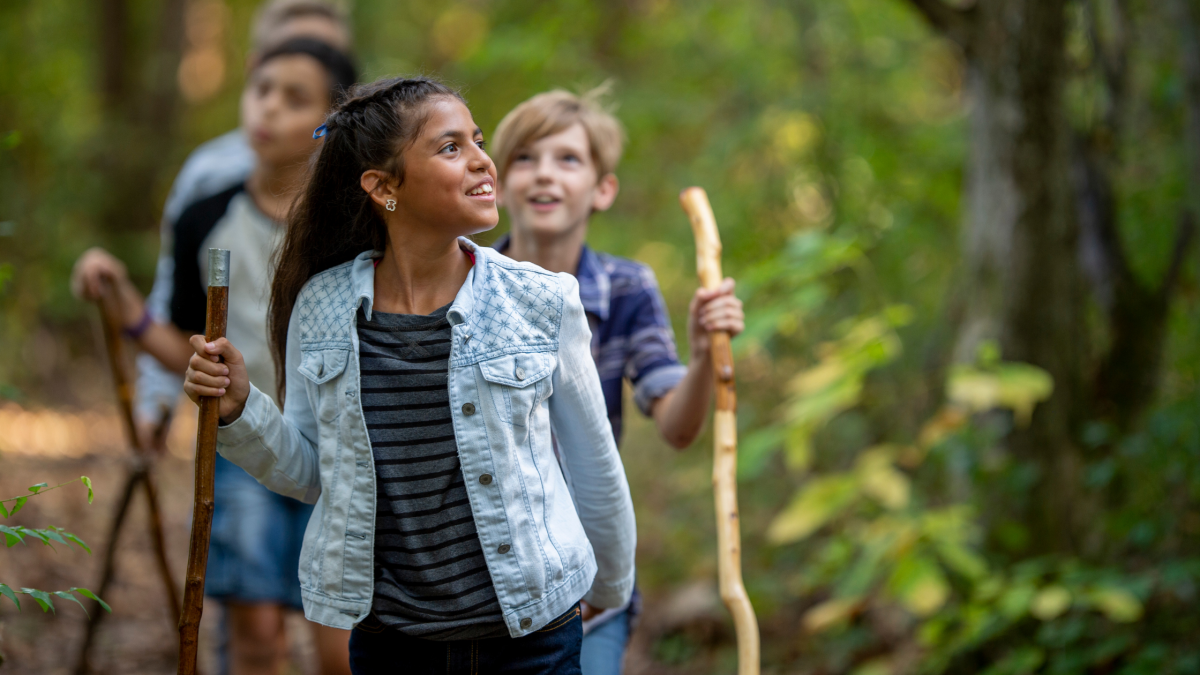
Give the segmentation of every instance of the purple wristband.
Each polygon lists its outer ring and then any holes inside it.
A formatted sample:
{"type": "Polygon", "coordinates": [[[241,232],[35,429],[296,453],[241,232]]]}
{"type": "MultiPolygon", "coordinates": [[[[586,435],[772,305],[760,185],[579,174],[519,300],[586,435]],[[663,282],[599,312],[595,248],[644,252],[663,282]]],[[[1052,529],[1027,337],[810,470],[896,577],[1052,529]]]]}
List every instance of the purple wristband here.
{"type": "Polygon", "coordinates": [[[137,325],[133,327],[123,327],[123,333],[129,338],[136,341],[142,336],[152,323],[152,318],[148,308],[144,308],[142,316],[137,325]]]}

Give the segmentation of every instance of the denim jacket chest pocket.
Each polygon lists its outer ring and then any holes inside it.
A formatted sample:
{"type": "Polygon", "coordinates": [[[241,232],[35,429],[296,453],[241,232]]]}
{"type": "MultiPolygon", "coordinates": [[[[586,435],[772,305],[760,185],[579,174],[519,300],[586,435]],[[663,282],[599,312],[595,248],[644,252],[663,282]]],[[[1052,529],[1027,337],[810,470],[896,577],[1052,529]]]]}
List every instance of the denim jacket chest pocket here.
{"type": "Polygon", "coordinates": [[[341,413],[342,403],[336,391],[336,385],[330,382],[345,370],[350,351],[350,345],[343,348],[320,348],[306,349],[302,347],[300,364],[298,370],[310,383],[310,399],[319,420],[326,423],[335,421],[341,413]]]}
{"type": "Polygon", "coordinates": [[[489,382],[495,408],[505,423],[511,424],[516,443],[523,444],[528,436],[531,417],[537,406],[547,399],[552,392],[550,376],[554,369],[557,360],[554,354],[549,352],[533,352],[506,355],[478,362],[482,377],[489,382]]]}

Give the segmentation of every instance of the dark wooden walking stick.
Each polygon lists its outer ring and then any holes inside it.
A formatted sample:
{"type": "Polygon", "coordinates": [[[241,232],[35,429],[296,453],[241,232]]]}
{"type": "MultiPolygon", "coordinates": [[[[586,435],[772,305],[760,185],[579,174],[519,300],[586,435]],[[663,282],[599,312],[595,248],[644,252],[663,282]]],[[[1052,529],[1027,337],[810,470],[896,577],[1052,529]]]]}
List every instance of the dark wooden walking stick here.
{"type": "MultiPolygon", "coordinates": [[[[115,573],[115,553],[129,505],[138,488],[142,488],[147,498],[150,531],[160,576],[166,589],[172,619],[177,621],[180,610],[179,594],[171,574],[168,561],[156,487],[152,472],[153,458],[149,450],[142,446],[134,425],[133,406],[133,389],[127,373],[124,345],[119,327],[120,321],[113,287],[106,283],[98,300],[107,353],[117,394],[119,409],[129,444],[134,453],[124,487],[110,526],[98,594],[104,597],[115,573]]],[[[88,613],[88,622],[74,672],[81,675],[90,671],[90,649],[100,622],[105,614],[97,608],[88,613]]],[[[164,433],[170,419],[170,409],[165,409],[161,415],[156,434],[156,441],[164,433]]]]}
{"type": "MultiPolygon", "coordinates": [[[[183,607],[179,622],[180,652],[177,675],[195,675],[197,666],[198,636],[203,606],[203,596],[214,505],[214,472],[217,429],[219,420],[219,399],[215,397],[201,397],[198,418],[193,519],[191,531],[183,607]]],[[[225,336],[227,319],[230,251],[222,249],[209,249],[209,264],[205,339],[210,342],[225,336]]]]}
{"type": "MultiPolygon", "coordinates": [[[[719,595],[733,616],[738,649],[738,675],[758,675],[760,667],[760,647],[757,621],[742,580],[740,538],[736,477],[737,453],[736,397],[732,354],[729,333],[717,331],[710,336],[716,395],[716,410],[714,418],[714,455],[713,476],[718,544],[719,595]]],[[[692,187],[681,192],[680,201],[691,223],[696,244],[697,269],[701,284],[705,289],[714,290],[722,283],[721,259],[721,244],[714,215],[704,189],[692,187]]]]}

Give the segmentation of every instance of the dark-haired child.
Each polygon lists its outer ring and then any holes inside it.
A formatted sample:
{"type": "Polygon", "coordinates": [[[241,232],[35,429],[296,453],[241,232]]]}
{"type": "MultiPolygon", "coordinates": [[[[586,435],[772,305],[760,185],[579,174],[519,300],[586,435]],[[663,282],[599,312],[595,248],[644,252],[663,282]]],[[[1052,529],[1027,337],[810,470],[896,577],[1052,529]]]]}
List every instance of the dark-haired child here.
{"type": "MultiPolygon", "coordinates": [[[[619,122],[597,100],[601,90],[581,97],[562,90],[542,93],[520,104],[502,120],[496,132],[494,153],[499,169],[498,195],[511,221],[511,233],[496,242],[495,247],[515,259],[531,261],[547,269],[574,274],[592,332],[592,352],[599,370],[609,418],[618,443],[621,437],[623,380],[630,380],[638,410],[653,418],[662,436],[675,448],[687,448],[699,433],[709,410],[712,388],[709,331],[727,331],[735,335],[743,329],[743,311],[729,278],[718,291],[697,290],[689,307],[688,330],[691,358],[687,368],[679,362],[666,308],[652,270],[643,264],[590,249],[585,242],[590,215],[609,209],[619,190],[615,172],[622,151],[623,135],[619,122]]],[[[585,607],[586,631],[582,654],[583,675],[619,675],[636,607],[597,612],[585,607]]],[[[581,480],[573,476],[576,491],[581,480]]]]}
{"type": "MultiPolygon", "coordinates": [[[[240,102],[242,123],[257,161],[247,181],[187,207],[177,222],[174,233],[174,277],[169,324],[150,321],[141,296],[129,280],[121,263],[97,248],[85,254],[76,266],[75,282],[82,295],[95,297],[105,279],[115,284],[127,327],[144,322],[136,331],[140,346],[176,373],[185,371],[192,350],[186,336],[205,329],[207,248],[214,247],[233,250],[227,334],[254,357],[249,377],[269,392],[274,392],[275,375],[267,342],[267,307],[272,256],[284,234],[283,221],[300,184],[310,156],[320,143],[311,134],[333,104],[355,81],[355,68],[347,56],[324,43],[296,38],[267,51],[251,72],[240,102]]],[[[301,605],[298,569],[301,542],[312,506],[271,492],[229,461],[217,458],[215,508],[205,593],[221,601],[226,609],[229,669],[234,674],[279,672],[286,657],[284,610],[301,605]]],[[[347,633],[313,625],[324,673],[344,673],[348,669],[347,633]]]]}
{"type": "MultiPolygon", "coordinates": [[[[245,182],[257,161],[244,129],[238,128],[203,143],[189,154],[175,178],[163,206],[160,249],[153,287],[146,299],[146,309],[151,316],[162,321],[169,320],[174,273],[173,236],[175,225],[183,211],[192,204],[245,182]]],[[[344,3],[329,0],[265,0],[255,11],[250,30],[250,45],[246,60],[248,73],[266,52],[294,38],[312,38],[345,52],[350,51],[353,37],[344,3]]],[[[138,374],[135,404],[135,418],[139,436],[147,446],[154,444],[163,408],[173,409],[181,393],[182,376],[164,367],[149,353],[137,355],[138,374]]]]}
{"type": "Polygon", "coordinates": [[[464,238],[496,226],[495,171],[470,112],[457,93],[431,79],[388,79],[359,89],[326,120],[324,143],[293,212],[273,280],[269,329],[285,404],[282,414],[246,373],[251,365],[231,340],[196,337],[184,389],[191,397],[220,396],[219,451],[272,489],[316,504],[305,538],[299,569],[307,618],[351,631],[351,666],[355,673],[579,673],[580,598],[597,607],[621,607],[631,595],[636,534],[629,490],[614,442],[589,344],[590,333],[575,278],[509,259],[464,238]],[[550,429],[558,440],[562,463],[577,480],[573,501],[555,455],[550,429]]]}

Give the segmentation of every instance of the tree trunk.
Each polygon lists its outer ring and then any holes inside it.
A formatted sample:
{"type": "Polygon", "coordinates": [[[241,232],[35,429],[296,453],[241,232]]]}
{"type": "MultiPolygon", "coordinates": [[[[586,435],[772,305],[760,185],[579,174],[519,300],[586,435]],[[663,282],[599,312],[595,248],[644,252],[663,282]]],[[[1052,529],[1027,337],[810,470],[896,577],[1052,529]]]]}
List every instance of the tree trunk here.
{"type": "Polygon", "coordinates": [[[169,146],[175,127],[177,93],[175,75],[182,47],[185,0],[166,0],[155,5],[158,14],[150,32],[133,30],[127,0],[105,0],[97,6],[98,59],[102,66],[101,91],[105,106],[105,134],[93,162],[98,172],[109,178],[105,199],[99,207],[98,219],[103,230],[110,233],[138,231],[157,226],[159,206],[147,191],[156,184],[164,163],[170,156],[161,150],[169,146]]]}
{"type": "Polygon", "coordinates": [[[1015,459],[1031,462],[1039,471],[1030,499],[1017,507],[1020,521],[1030,524],[1034,551],[1074,549],[1080,451],[1075,442],[1082,397],[1083,295],[1076,253],[1078,229],[1071,208],[1068,162],[1068,132],[1060,95],[1065,82],[1065,0],[995,0],[974,5],[965,31],[970,109],[970,155],[966,185],[967,203],[962,241],[968,301],[955,352],[955,360],[972,361],[982,340],[997,340],[1005,359],[1033,364],[1046,370],[1055,380],[1051,399],[1038,406],[1028,428],[1015,429],[1007,443],[1015,459]]]}

